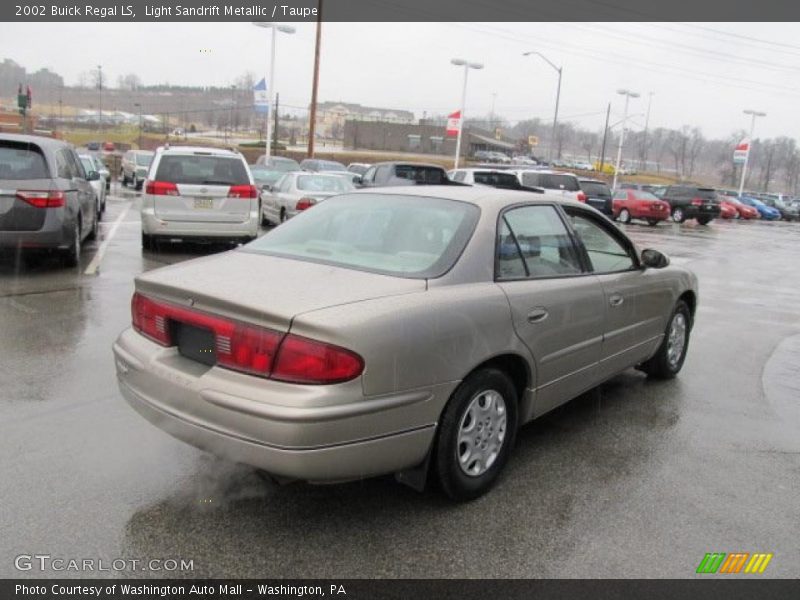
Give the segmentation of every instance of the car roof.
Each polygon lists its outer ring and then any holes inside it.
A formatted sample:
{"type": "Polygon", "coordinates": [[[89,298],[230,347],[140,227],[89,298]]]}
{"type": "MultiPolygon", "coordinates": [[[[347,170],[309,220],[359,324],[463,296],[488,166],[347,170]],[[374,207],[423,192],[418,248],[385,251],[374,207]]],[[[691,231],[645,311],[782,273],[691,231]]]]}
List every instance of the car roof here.
{"type": "Polygon", "coordinates": [[[541,174],[568,175],[577,178],[576,174],[565,171],[545,169],[522,168],[520,169],[511,169],[512,171],[517,172],[531,172],[541,174]]]}
{"type": "Polygon", "coordinates": [[[57,148],[70,147],[71,145],[67,142],[57,139],[48,137],[22,134],[14,134],[0,133],[0,140],[35,144],[41,147],[46,147],[54,149],[57,148]]]}
{"type": "Polygon", "coordinates": [[[556,203],[586,208],[585,204],[566,198],[559,194],[529,192],[518,190],[508,190],[485,186],[416,185],[410,186],[367,188],[358,189],[347,193],[361,194],[398,195],[425,198],[435,198],[468,202],[489,209],[499,210],[506,206],[517,203],[530,203],[549,204],[556,203]]]}
{"type": "Polygon", "coordinates": [[[163,154],[199,154],[207,155],[209,154],[217,156],[241,157],[240,153],[232,150],[213,147],[195,146],[163,146],[158,148],[157,152],[163,154]]]}
{"type": "Polygon", "coordinates": [[[438,169],[445,170],[442,166],[437,164],[411,161],[385,161],[381,162],[378,162],[371,165],[376,167],[388,165],[401,166],[408,166],[419,167],[434,168],[438,169]]]}
{"type": "Polygon", "coordinates": [[[579,178],[579,182],[584,183],[599,183],[603,184],[608,185],[608,183],[602,180],[591,178],[579,178]]]}

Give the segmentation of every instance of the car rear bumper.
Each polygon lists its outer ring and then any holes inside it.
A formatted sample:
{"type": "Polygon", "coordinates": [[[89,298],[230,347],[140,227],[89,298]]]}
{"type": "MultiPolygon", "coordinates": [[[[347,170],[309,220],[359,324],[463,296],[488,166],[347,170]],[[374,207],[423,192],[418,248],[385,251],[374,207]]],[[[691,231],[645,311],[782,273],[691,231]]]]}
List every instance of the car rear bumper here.
{"type": "Polygon", "coordinates": [[[150,422],[179,439],[216,455],[255,466],[277,476],[315,482],[351,480],[400,471],[422,463],[435,435],[435,422],[424,419],[414,422],[407,417],[422,412],[419,407],[432,406],[436,399],[432,390],[372,399],[354,396],[362,389],[359,381],[340,384],[346,392],[336,386],[302,386],[251,377],[215,367],[210,368],[180,356],[174,348],[163,348],[129,329],[121,334],[113,347],[120,390],[130,405],[150,422]],[[331,403],[330,398],[338,394],[345,402],[331,403]]]}
{"type": "Polygon", "coordinates": [[[50,208],[41,210],[48,210],[41,228],[35,231],[0,231],[0,249],[67,249],[73,241],[73,220],[65,221],[65,214],[63,209],[50,208]]]}
{"type": "Polygon", "coordinates": [[[254,238],[258,235],[259,215],[257,209],[248,213],[248,218],[241,222],[205,222],[183,221],[169,221],[158,218],[152,209],[146,209],[141,211],[142,233],[167,238],[254,238]]]}

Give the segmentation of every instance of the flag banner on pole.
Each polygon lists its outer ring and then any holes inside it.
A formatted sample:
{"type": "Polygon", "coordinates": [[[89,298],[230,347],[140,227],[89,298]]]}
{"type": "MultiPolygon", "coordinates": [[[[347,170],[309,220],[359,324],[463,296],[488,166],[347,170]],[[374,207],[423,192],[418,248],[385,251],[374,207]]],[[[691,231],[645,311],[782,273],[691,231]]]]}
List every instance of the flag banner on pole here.
{"type": "Polygon", "coordinates": [[[461,126],[461,111],[456,111],[448,116],[448,119],[446,129],[446,135],[449,137],[453,137],[457,136],[461,126]]]}
{"type": "Polygon", "coordinates": [[[750,145],[750,140],[747,138],[743,138],[737,145],[734,151],[733,156],[733,160],[735,164],[742,164],[746,162],[749,151],[750,145]]]}
{"type": "Polygon", "coordinates": [[[269,113],[269,97],[265,78],[263,78],[253,87],[254,99],[254,107],[256,112],[259,113],[265,114],[269,113]]]}

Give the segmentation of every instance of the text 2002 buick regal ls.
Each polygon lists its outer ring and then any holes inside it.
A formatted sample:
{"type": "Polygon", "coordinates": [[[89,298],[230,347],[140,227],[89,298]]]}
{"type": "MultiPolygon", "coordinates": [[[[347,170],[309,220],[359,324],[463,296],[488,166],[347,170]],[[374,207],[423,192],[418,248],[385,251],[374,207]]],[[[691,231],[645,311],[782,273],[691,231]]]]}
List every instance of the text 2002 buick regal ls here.
{"type": "Polygon", "coordinates": [[[192,445],[284,478],[318,482],[342,481],[392,472],[419,488],[430,474],[453,499],[471,499],[488,490],[508,459],[518,427],[632,366],[660,379],[675,376],[684,362],[697,301],[696,277],[654,250],[639,251],[611,222],[589,207],[545,195],[485,189],[418,186],[354,192],[329,199],[240,249],[156,270],[138,277],[132,303],[133,325],[113,344],[120,388],[131,405],[152,423],[192,445]]]}

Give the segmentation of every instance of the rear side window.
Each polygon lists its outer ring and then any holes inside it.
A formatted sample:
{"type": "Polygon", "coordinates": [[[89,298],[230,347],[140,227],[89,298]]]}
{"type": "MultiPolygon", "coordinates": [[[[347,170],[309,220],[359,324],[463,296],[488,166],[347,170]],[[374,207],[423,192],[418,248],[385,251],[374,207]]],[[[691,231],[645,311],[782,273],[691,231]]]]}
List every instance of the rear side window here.
{"type": "Polygon", "coordinates": [[[395,171],[396,177],[414,181],[418,183],[429,184],[441,184],[447,178],[445,173],[442,169],[438,169],[434,167],[421,167],[413,165],[397,165],[395,171]]]}
{"type": "Polygon", "coordinates": [[[585,181],[580,184],[581,188],[586,194],[591,195],[610,196],[611,192],[609,188],[606,184],[598,182],[587,182],[585,181]]]}
{"type": "Polygon", "coordinates": [[[44,156],[40,148],[32,144],[4,141],[0,141],[0,180],[46,179],[50,177],[44,156]]]}
{"type": "Polygon", "coordinates": [[[553,206],[527,206],[509,210],[502,217],[498,233],[497,279],[541,278],[582,273],[581,265],[566,227],[553,206]]]}
{"type": "Polygon", "coordinates": [[[163,155],[160,160],[155,179],[180,184],[211,185],[246,185],[250,183],[248,174],[244,162],[239,158],[234,157],[203,155],[163,155]]]}
{"type": "Polygon", "coordinates": [[[573,192],[579,191],[580,187],[576,178],[568,175],[546,174],[541,174],[539,186],[547,189],[568,191],[573,192]]]}
{"type": "Polygon", "coordinates": [[[488,171],[478,171],[474,173],[474,179],[475,183],[486,184],[494,186],[513,187],[519,182],[513,174],[488,171]]]}

